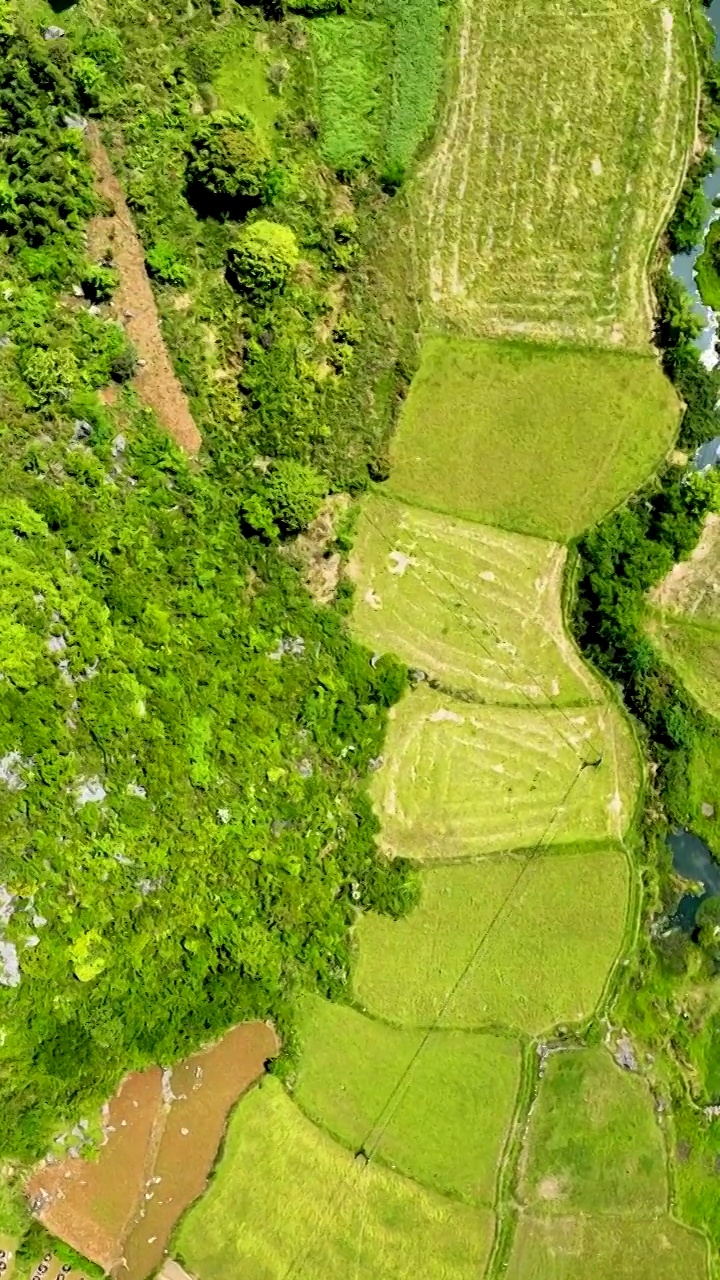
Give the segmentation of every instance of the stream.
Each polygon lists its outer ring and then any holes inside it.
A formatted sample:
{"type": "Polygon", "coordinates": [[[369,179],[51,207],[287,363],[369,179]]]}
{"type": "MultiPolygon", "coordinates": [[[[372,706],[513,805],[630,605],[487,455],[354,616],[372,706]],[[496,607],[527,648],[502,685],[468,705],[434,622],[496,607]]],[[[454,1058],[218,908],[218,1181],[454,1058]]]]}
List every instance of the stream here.
{"type": "MultiPolygon", "coordinates": [[[[716,208],[713,203],[716,197],[720,196],[720,138],[714,143],[717,162],[716,170],[706,177],[703,184],[703,189],[711,208],[704,225],[702,240],[691,252],[676,254],[671,260],[670,269],[672,274],[684,284],[693,302],[695,311],[703,320],[703,329],[695,341],[702,354],[703,362],[710,368],[716,363],[715,339],[718,333],[719,314],[702,303],[695,278],[695,266],[704,248],[704,243],[710,224],[720,217],[720,208],[716,208]]],[[[716,462],[720,443],[720,436],[699,448],[694,461],[699,468],[716,462]]],[[[714,56],[720,60],[720,0],[713,0],[707,11],[715,36],[714,56]]]]}
{"type": "Polygon", "coordinates": [[[699,907],[709,897],[720,896],[720,865],[712,855],[706,844],[700,838],[683,828],[676,828],[666,838],[671,851],[673,866],[676,873],[685,879],[702,883],[704,892],[700,894],[687,893],[682,896],[672,917],[670,923],[688,933],[693,932],[699,907]]]}

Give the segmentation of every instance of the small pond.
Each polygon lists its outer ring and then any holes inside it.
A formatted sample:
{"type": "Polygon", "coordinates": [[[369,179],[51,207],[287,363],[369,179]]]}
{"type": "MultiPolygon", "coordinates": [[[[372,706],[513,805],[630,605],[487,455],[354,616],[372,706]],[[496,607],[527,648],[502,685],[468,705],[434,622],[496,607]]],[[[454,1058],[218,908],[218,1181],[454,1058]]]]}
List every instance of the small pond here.
{"type": "Polygon", "coordinates": [[[673,866],[677,874],[685,879],[702,883],[705,891],[702,895],[687,893],[682,897],[670,922],[673,926],[678,926],[688,933],[693,931],[699,906],[709,897],[720,896],[720,864],[715,860],[707,846],[700,838],[683,828],[677,828],[668,836],[667,841],[671,851],[673,866]]]}

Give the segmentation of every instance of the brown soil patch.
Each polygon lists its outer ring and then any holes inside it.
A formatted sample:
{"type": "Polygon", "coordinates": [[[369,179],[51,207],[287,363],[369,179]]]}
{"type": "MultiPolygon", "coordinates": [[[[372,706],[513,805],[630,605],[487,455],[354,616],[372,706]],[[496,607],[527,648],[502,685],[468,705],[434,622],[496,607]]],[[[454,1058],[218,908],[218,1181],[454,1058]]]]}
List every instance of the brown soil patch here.
{"type": "Polygon", "coordinates": [[[650,600],[661,607],[684,613],[691,616],[699,610],[720,606],[720,515],[712,513],[707,516],[701,537],[691,556],[686,560],[675,565],[663,581],[649,593],[650,600]]]}
{"type": "Polygon", "coordinates": [[[163,340],[158,313],[144,263],[144,254],[121,188],[95,126],[87,128],[97,192],[112,203],[114,213],[110,216],[93,218],[88,227],[90,257],[99,260],[110,254],[120,275],[120,283],[111,305],[112,316],[122,324],[137,350],[139,358],[145,362],[132,382],[141,397],[155,412],[160,422],[184,450],[193,456],[198,453],[201,443],[201,436],[190,412],[187,400],[172,366],[163,340]]]}
{"type": "Polygon", "coordinates": [[[538,1197],[544,1201],[557,1201],[564,1198],[565,1192],[563,1184],[561,1179],[555,1176],[547,1176],[542,1179],[538,1185],[537,1190],[538,1197]]]}
{"type": "Polygon", "coordinates": [[[247,1023],[231,1029],[223,1039],[164,1073],[157,1067],[127,1076],[108,1106],[104,1122],[106,1140],[95,1163],[77,1157],[39,1166],[27,1185],[28,1196],[40,1203],[36,1214],[49,1230],[123,1280],[143,1280],[163,1262],[167,1242],[180,1215],[203,1191],[221,1143],[229,1111],[241,1095],[262,1075],[267,1059],[277,1054],[279,1045],[274,1030],[265,1023],[247,1023]]]}
{"type": "Polygon", "coordinates": [[[305,585],[317,603],[326,604],[332,600],[336,592],[341,570],[341,558],[338,553],[328,554],[328,549],[335,537],[339,522],[349,503],[348,495],[340,494],[327,497],[319,514],[303,534],[299,535],[289,547],[289,554],[304,566],[305,572],[304,577],[305,585]]]}

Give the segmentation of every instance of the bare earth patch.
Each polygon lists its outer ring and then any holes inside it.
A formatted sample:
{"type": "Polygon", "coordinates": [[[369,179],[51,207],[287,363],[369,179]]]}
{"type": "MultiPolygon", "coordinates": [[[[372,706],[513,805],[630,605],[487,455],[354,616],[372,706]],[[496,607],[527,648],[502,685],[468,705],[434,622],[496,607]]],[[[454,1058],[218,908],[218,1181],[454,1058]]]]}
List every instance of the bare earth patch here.
{"type": "Polygon", "coordinates": [[[88,226],[90,257],[99,260],[110,251],[121,280],[113,299],[111,309],[113,316],[124,328],[137,350],[140,360],[144,361],[133,381],[140,396],[155,412],[160,422],[181,447],[190,454],[197,454],[201,444],[201,436],[190,412],[187,400],[172,366],[163,340],[158,313],[144,263],[144,251],[136,232],[120,185],[95,128],[90,125],[88,133],[97,192],[110,202],[114,210],[113,215],[95,217],[88,226]]]}
{"type": "Polygon", "coordinates": [[[686,560],[675,565],[665,579],[649,595],[651,602],[659,606],[691,617],[698,612],[717,614],[720,604],[720,515],[712,513],[707,517],[701,538],[691,556],[686,560]]]}

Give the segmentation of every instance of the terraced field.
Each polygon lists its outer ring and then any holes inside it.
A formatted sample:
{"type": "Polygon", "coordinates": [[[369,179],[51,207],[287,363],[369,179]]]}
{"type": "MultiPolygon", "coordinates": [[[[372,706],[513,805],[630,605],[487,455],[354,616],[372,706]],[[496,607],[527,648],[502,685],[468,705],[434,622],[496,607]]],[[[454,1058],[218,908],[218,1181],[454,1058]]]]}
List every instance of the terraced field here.
{"type": "Polygon", "coordinates": [[[545,852],[541,858],[509,856],[471,863],[443,865],[423,871],[421,904],[407,917],[397,922],[373,914],[363,915],[356,932],[355,994],[360,1006],[376,1017],[407,1026],[476,1028],[500,1026],[537,1036],[562,1023],[583,1022],[594,1010],[623,941],[629,898],[628,857],[618,848],[602,847],[569,853],[545,852]],[[487,933],[487,939],[476,955],[476,948],[487,933]],[[452,990],[460,974],[463,982],[452,990]]]}
{"type": "Polygon", "coordinates": [[[425,295],[432,324],[471,335],[500,335],[646,347],[650,336],[646,264],[676,188],[693,134],[696,69],[683,0],[532,0],[462,0],[457,35],[456,80],[448,99],[435,150],[417,181],[411,202],[417,279],[425,295]]]}
{"type": "Polygon", "coordinates": [[[514,534],[372,495],[364,501],[350,569],[357,585],[353,625],[362,639],[376,650],[402,653],[405,660],[445,687],[471,692],[478,701],[523,706],[541,702],[559,706],[602,702],[602,691],[568,639],[561,622],[560,594],[567,549],[559,544],[514,534]]]}
{"type": "Polygon", "coordinates": [[[651,594],[647,625],[648,631],[690,692],[711,715],[720,716],[720,518],[711,515],[696,550],[689,560],[677,564],[662,584],[651,594]]]}
{"type": "Polygon", "coordinates": [[[678,398],[652,356],[634,353],[545,347],[525,341],[492,342],[432,337],[425,342],[419,370],[413,382],[391,448],[392,472],[387,486],[393,495],[406,501],[516,531],[564,541],[582,531],[637,488],[668,452],[680,423],[678,398]]]}
{"type": "Polygon", "coordinates": [[[183,1220],[176,1242],[177,1254],[193,1275],[221,1280],[263,1280],[292,1276],[292,1280],[404,1280],[421,1274],[428,1280],[475,1280],[483,1274],[492,1239],[493,1217],[489,1211],[453,1202],[379,1166],[361,1163],[304,1117],[276,1080],[269,1078],[242,1102],[229,1127],[224,1155],[211,1188],[183,1220]]]}

